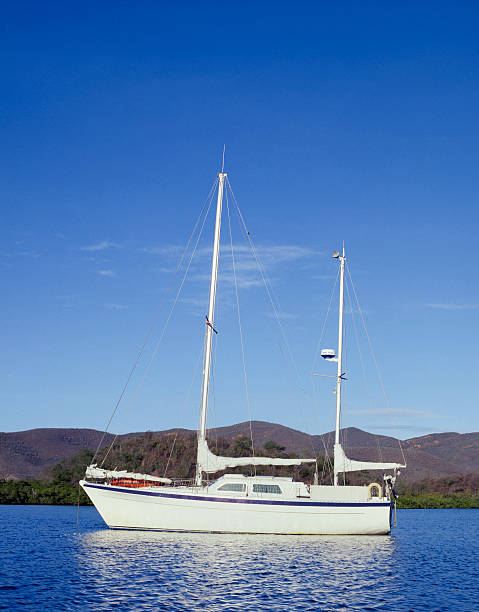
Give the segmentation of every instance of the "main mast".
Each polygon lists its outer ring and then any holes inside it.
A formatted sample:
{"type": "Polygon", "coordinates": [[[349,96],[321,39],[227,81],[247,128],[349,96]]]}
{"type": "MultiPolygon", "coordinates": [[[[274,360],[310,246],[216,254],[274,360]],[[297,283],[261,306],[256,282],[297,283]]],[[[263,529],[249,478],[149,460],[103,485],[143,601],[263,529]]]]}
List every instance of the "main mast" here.
{"type": "MultiPolygon", "coordinates": [[[[214,325],[215,303],[219,256],[222,207],[224,185],[224,181],[227,176],[223,171],[218,174],[218,184],[217,203],[215,227],[211,274],[209,301],[208,316],[206,323],[205,348],[204,355],[202,385],[200,425],[199,431],[198,442],[202,441],[206,439],[206,423],[211,363],[212,345],[212,336],[214,332],[214,325]]],[[[202,478],[199,461],[197,465],[196,483],[199,487],[202,483],[202,478]]]]}
{"type": "MultiPolygon", "coordinates": [[[[344,300],[344,277],[345,261],[346,259],[344,246],[343,244],[342,255],[335,254],[340,261],[340,285],[339,308],[338,339],[337,372],[336,399],[336,416],[335,439],[335,446],[340,444],[339,436],[340,428],[341,400],[342,366],[343,334],[343,322],[344,300]]],[[[338,473],[336,470],[337,466],[335,464],[334,471],[334,485],[337,486],[339,484],[338,479],[338,473]]]]}

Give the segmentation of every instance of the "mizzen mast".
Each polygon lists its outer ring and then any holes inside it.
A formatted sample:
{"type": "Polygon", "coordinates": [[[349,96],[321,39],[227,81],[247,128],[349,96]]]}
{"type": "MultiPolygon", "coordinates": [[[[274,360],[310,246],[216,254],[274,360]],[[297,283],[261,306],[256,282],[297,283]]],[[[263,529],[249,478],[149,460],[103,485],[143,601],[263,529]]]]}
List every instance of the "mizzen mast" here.
{"type": "MultiPolygon", "coordinates": [[[[198,442],[203,442],[206,438],[206,423],[209,389],[209,385],[211,365],[212,345],[212,337],[215,332],[214,327],[215,304],[219,256],[222,206],[224,183],[227,174],[222,171],[218,175],[218,190],[212,262],[208,314],[206,322],[205,344],[202,383],[200,424],[198,442]]],[[[198,460],[197,469],[196,482],[199,487],[202,482],[201,467],[198,460]]]]}
{"type": "MultiPolygon", "coordinates": [[[[345,259],[346,261],[344,244],[342,250],[342,255],[336,253],[332,256],[340,260],[340,285],[339,308],[338,337],[337,373],[336,396],[336,415],[335,438],[335,446],[340,444],[339,436],[340,432],[341,398],[342,375],[343,377],[342,366],[343,338],[343,324],[344,302],[344,277],[345,259]]],[[[335,468],[334,481],[334,485],[338,486],[338,474],[335,468]]]]}
{"type": "Polygon", "coordinates": [[[343,336],[344,292],[345,270],[345,263],[346,259],[344,245],[343,243],[342,254],[338,251],[333,254],[334,258],[339,260],[340,264],[340,284],[339,307],[338,336],[338,352],[337,357],[334,349],[323,349],[320,354],[326,361],[337,362],[336,389],[336,418],[334,452],[334,486],[339,486],[339,474],[353,471],[372,470],[387,470],[392,469],[396,470],[407,466],[401,464],[393,463],[362,461],[353,460],[348,458],[345,453],[340,442],[341,408],[341,398],[342,382],[345,374],[342,370],[343,336]]]}

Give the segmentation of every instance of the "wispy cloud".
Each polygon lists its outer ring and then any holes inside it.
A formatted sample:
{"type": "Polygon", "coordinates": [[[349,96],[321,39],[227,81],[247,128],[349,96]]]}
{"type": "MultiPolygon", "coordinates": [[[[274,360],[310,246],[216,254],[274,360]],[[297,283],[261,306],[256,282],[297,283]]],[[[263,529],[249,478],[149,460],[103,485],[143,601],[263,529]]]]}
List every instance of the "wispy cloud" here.
{"type": "Polygon", "coordinates": [[[413,432],[417,435],[424,433],[428,433],[432,430],[427,427],[409,424],[387,425],[376,425],[378,426],[373,425],[368,428],[377,432],[384,431],[388,431],[392,432],[393,437],[400,431],[413,432]]]}
{"type": "Polygon", "coordinates": [[[56,295],[55,298],[58,302],[63,308],[76,308],[80,305],[81,301],[81,297],[77,294],[66,294],[62,295],[56,295]]]}
{"type": "Polygon", "coordinates": [[[344,308],[344,313],[348,315],[361,315],[367,316],[365,315],[369,315],[374,311],[366,310],[361,310],[361,311],[357,308],[352,308],[348,306],[344,308]]]}
{"type": "Polygon", "coordinates": [[[109,269],[101,269],[103,270],[98,270],[98,274],[101,276],[108,277],[113,277],[115,276],[115,272],[113,270],[109,269]]]}
{"type": "MultiPolygon", "coordinates": [[[[262,286],[263,282],[260,277],[247,274],[240,274],[237,269],[236,283],[240,289],[247,289],[262,286]]],[[[218,277],[219,283],[224,282],[235,285],[235,275],[231,272],[222,272],[218,277]]],[[[210,275],[201,273],[202,274],[192,274],[189,280],[199,282],[210,281],[210,275]]]]}
{"type": "MultiPolygon", "coordinates": [[[[255,249],[256,254],[261,263],[265,266],[276,265],[280,263],[294,261],[307,258],[316,255],[322,255],[322,253],[310,248],[297,245],[257,245],[255,249]]],[[[150,254],[170,257],[179,255],[183,249],[177,245],[154,245],[138,249],[142,252],[150,254]]],[[[239,261],[243,261],[245,256],[254,263],[254,256],[248,245],[233,245],[235,258],[239,261]]],[[[196,255],[197,258],[211,257],[212,247],[204,247],[197,250],[196,255]]],[[[226,245],[222,247],[222,257],[231,257],[231,251],[230,247],[226,245]]]]}
{"type": "Polygon", "coordinates": [[[197,307],[206,308],[207,306],[207,302],[206,298],[200,299],[193,297],[184,297],[186,298],[181,298],[179,301],[184,304],[186,304],[197,307]]]}
{"type": "MultiPolygon", "coordinates": [[[[300,265],[304,268],[313,257],[323,255],[323,253],[308,247],[297,245],[259,245],[255,247],[255,255],[251,250],[249,245],[233,245],[233,254],[229,245],[223,245],[221,252],[221,261],[219,277],[219,282],[234,285],[235,281],[235,275],[233,269],[233,255],[237,286],[241,289],[249,289],[263,286],[263,281],[261,272],[258,268],[257,258],[270,283],[274,283],[275,279],[271,277],[271,272],[276,266],[294,264],[296,268],[300,265]]],[[[209,280],[209,261],[212,255],[212,247],[202,247],[197,250],[190,270],[189,281],[202,282],[209,280]]],[[[177,259],[182,252],[182,248],[176,245],[154,245],[141,248],[141,252],[167,259],[177,259]]],[[[169,272],[173,269],[162,267],[160,271],[169,272]]]]}
{"type": "Polygon", "coordinates": [[[276,314],[272,312],[268,312],[267,315],[274,318],[277,316],[279,319],[284,320],[292,320],[297,318],[297,315],[292,313],[284,312],[277,312],[276,314]]]}
{"type": "Polygon", "coordinates": [[[203,296],[203,299],[192,297],[184,297],[179,300],[187,314],[195,316],[202,315],[207,312],[208,308],[207,300],[203,296]]]}
{"type": "Polygon", "coordinates": [[[347,411],[351,414],[371,416],[388,416],[392,415],[400,417],[402,416],[410,418],[426,418],[430,419],[433,418],[435,419],[446,418],[441,415],[436,414],[430,411],[404,408],[399,408],[395,409],[365,409],[353,410],[347,411]]]}
{"type": "Polygon", "coordinates": [[[5,257],[10,258],[21,257],[26,258],[37,259],[40,257],[40,253],[33,251],[21,250],[23,251],[19,251],[11,253],[7,253],[6,252],[5,257]]]}
{"type": "Polygon", "coordinates": [[[155,246],[143,247],[138,250],[148,254],[156,255],[169,256],[174,256],[179,254],[182,252],[182,248],[180,246],[170,245],[164,246],[155,246]]]}
{"type": "Polygon", "coordinates": [[[126,305],[115,303],[107,303],[103,305],[105,306],[105,308],[109,310],[118,311],[128,309],[128,306],[126,305]]]}
{"type": "MultiPolygon", "coordinates": [[[[256,255],[262,265],[266,267],[274,266],[283,263],[296,261],[309,258],[316,255],[321,255],[323,254],[310,248],[297,245],[259,245],[255,247],[256,255]]],[[[251,267],[256,269],[256,264],[254,256],[249,246],[245,245],[233,245],[234,255],[239,264],[244,266],[246,261],[251,262],[251,267]]],[[[223,256],[231,257],[231,249],[225,246],[222,251],[223,256]]],[[[200,255],[211,255],[211,248],[200,250],[200,255]]]]}
{"type": "Polygon", "coordinates": [[[118,248],[119,246],[118,244],[105,240],[98,242],[93,244],[80,247],[80,250],[90,252],[95,252],[113,248],[118,248]]]}
{"type": "Polygon", "coordinates": [[[429,308],[452,311],[460,311],[478,309],[479,307],[479,303],[429,303],[425,305],[429,308]]]}

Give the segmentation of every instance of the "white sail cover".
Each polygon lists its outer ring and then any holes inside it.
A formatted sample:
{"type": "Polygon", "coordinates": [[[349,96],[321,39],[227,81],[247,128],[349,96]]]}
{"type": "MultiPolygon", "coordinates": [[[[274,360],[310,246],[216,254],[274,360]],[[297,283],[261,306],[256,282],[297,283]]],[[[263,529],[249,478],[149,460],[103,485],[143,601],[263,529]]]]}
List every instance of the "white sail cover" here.
{"type": "Polygon", "coordinates": [[[341,445],[342,444],[334,444],[334,470],[336,474],[344,472],[360,471],[365,470],[384,470],[400,468],[404,468],[407,466],[395,463],[391,463],[373,462],[352,460],[347,457],[341,445]]]}
{"type": "Polygon", "coordinates": [[[303,463],[313,463],[317,460],[313,458],[304,458],[292,459],[280,458],[258,457],[230,457],[216,456],[210,451],[206,440],[198,439],[198,466],[201,471],[207,473],[214,473],[229,468],[248,465],[281,465],[285,466],[300,465],[303,463]]]}
{"type": "Polygon", "coordinates": [[[167,484],[172,482],[170,479],[153,476],[145,474],[135,473],[131,473],[124,470],[120,471],[116,470],[108,470],[97,467],[97,463],[87,467],[86,472],[86,478],[105,479],[111,479],[120,478],[133,479],[141,481],[152,481],[167,484]]]}

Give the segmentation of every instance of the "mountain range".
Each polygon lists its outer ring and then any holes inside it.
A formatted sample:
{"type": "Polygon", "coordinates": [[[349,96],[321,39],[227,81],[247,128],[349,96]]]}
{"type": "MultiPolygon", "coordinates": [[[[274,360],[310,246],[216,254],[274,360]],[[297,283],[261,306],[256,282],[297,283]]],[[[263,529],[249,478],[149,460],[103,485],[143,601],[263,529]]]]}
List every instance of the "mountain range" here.
{"type": "MultiPolygon", "coordinates": [[[[459,475],[479,473],[479,432],[463,434],[452,432],[431,434],[400,441],[393,437],[372,434],[356,428],[342,429],[343,444],[349,457],[360,460],[389,461],[403,463],[403,453],[408,467],[402,471],[401,480],[411,483],[426,479],[433,479],[459,475]]],[[[0,478],[13,479],[23,479],[40,478],[47,473],[48,468],[62,460],[73,456],[82,449],[96,450],[100,443],[104,446],[112,442],[114,435],[91,429],[44,428],[16,432],[0,433],[0,478]]],[[[285,448],[286,452],[294,452],[309,457],[313,452],[332,455],[334,432],[318,435],[312,435],[277,424],[253,420],[252,425],[255,446],[261,448],[267,440],[273,440],[285,448]]],[[[231,442],[240,436],[250,437],[250,422],[208,430],[208,437],[222,439],[231,442]]],[[[177,431],[184,435],[197,436],[195,431],[183,429],[150,432],[154,436],[174,435],[177,431]]],[[[145,432],[134,432],[118,436],[119,440],[143,436],[145,432]]]]}

